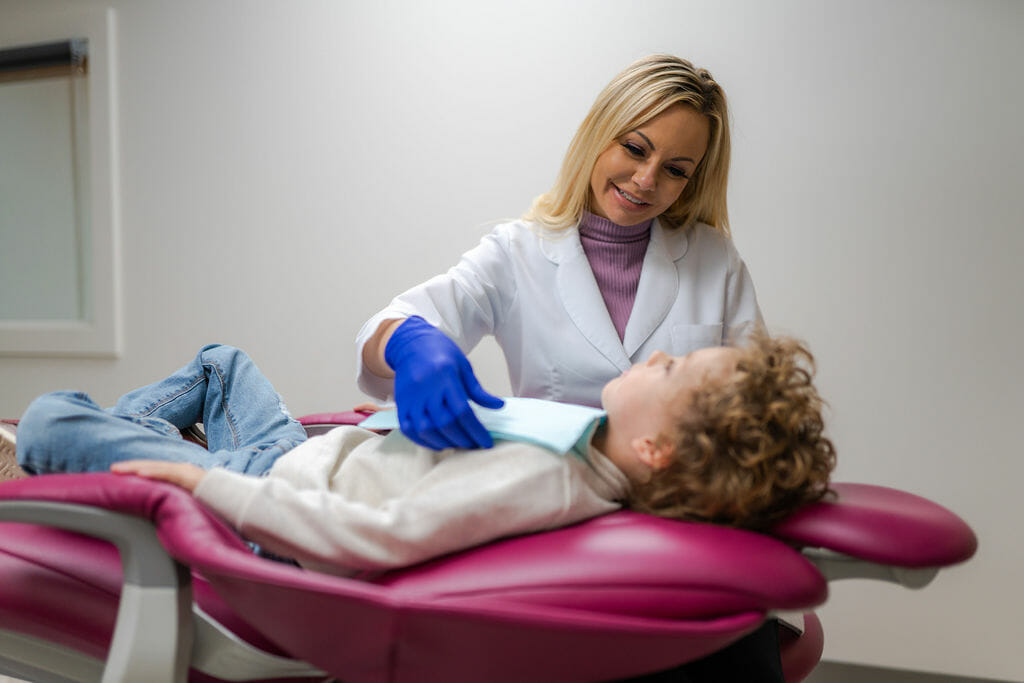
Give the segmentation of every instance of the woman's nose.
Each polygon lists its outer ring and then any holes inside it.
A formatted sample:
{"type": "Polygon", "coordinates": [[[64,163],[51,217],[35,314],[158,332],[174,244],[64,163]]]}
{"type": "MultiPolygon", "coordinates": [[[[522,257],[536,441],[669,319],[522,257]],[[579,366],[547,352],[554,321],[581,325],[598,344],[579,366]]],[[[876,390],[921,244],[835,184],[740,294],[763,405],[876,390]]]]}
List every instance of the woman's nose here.
{"type": "Polygon", "coordinates": [[[637,167],[632,178],[633,182],[639,190],[652,191],[655,186],[655,174],[651,164],[642,164],[637,167]]]}

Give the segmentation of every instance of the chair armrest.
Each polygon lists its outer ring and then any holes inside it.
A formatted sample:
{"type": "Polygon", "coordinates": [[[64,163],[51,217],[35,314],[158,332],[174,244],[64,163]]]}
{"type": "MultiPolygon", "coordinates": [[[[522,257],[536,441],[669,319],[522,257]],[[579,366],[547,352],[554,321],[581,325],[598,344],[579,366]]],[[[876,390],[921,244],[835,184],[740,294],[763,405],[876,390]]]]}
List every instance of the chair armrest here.
{"type": "MultiPolygon", "coordinates": [[[[185,491],[173,486],[140,478],[105,474],[50,475],[0,484],[0,521],[40,524],[71,531],[110,541],[117,547],[122,565],[122,582],[115,626],[102,675],[102,681],[186,681],[190,669],[223,680],[245,680],[269,678],[322,678],[326,673],[303,662],[262,650],[225,628],[194,602],[187,557],[176,557],[167,547],[188,547],[195,553],[197,543],[216,554],[235,551],[246,561],[273,566],[278,564],[257,558],[240,538],[185,491]]],[[[44,653],[45,669],[73,680],[96,680],[104,662],[72,653],[66,663],[53,662],[53,657],[44,653]]],[[[31,664],[38,652],[21,661],[31,664]]]]}
{"type": "Polygon", "coordinates": [[[357,425],[372,413],[352,410],[340,412],[310,414],[299,417],[298,420],[309,436],[313,436],[324,433],[338,426],[349,425],[357,425]]]}
{"type": "Polygon", "coordinates": [[[349,411],[320,413],[304,415],[296,419],[303,425],[332,425],[336,426],[345,425],[355,425],[362,421],[373,413],[360,411],[351,410],[349,411]]]}
{"type": "MultiPolygon", "coordinates": [[[[118,548],[122,564],[123,580],[116,623],[102,677],[104,683],[132,680],[172,681],[183,683],[186,679],[194,636],[191,608],[192,597],[190,575],[187,569],[172,559],[164,550],[151,523],[146,520],[121,513],[79,504],[58,501],[27,500],[0,500],[0,521],[42,524],[89,535],[109,541],[118,548]]],[[[26,495],[32,488],[30,478],[21,489],[26,495]]],[[[16,484],[5,486],[5,491],[16,484]]]]}

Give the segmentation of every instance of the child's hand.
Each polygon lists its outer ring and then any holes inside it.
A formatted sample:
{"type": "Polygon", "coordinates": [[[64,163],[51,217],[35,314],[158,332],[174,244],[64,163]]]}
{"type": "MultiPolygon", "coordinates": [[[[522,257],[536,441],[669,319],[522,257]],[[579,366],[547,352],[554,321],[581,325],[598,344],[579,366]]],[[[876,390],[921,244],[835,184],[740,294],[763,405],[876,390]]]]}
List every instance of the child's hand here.
{"type": "Polygon", "coordinates": [[[177,463],[153,460],[130,460],[112,464],[111,471],[118,474],[133,474],[147,478],[167,482],[178,486],[192,493],[206,473],[202,468],[188,463],[177,463]]]}

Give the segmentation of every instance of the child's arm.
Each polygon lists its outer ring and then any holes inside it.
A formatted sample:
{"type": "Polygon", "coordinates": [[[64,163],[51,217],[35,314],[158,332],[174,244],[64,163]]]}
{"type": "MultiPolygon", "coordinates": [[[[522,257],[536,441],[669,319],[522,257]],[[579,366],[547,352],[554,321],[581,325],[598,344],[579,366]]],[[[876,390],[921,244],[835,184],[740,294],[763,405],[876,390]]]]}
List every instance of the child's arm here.
{"type": "Polygon", "coordinates": [[[172,483],[192,493],[206,474],[205,470],[195,465],[154,460],[130,460],[112,464],[111,471],[118,474],[134,474],[147,478],[172,483]]]}

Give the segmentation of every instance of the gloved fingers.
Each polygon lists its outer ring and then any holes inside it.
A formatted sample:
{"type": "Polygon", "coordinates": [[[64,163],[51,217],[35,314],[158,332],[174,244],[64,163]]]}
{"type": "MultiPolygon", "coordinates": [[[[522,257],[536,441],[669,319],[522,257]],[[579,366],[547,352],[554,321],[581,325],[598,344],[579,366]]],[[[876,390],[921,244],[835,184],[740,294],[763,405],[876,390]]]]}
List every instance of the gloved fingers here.
{"type": "MultiPolygon", "coordinates": [[[[448,392],[438,391],[421,405],[400,412],[399,417],[400,428],[407,438],[420,445],[435,450],[457,447],[469,449],[478,447],[475,442],[463,428],[450,406],[451,400],[445,400],[445,396],[448,392]]],[[[466,411],[473,414],[467,400],[461,399],[466,411]]]]}
{"type": "Polygon", "coordinates": [[[506,405],[504,400],[491,394],[484,390],[474,378],[474,386],[469,387],[467,392],[470,398],[478,404],[489,409],[498,409],[506,405]]]}
{"type": "Polygon", "coordinates": [[[442,432],[432,426],[426,426],[417,433],[419,441],[417,442],[433,450],[443,450],[452,447],[442,432]]]}
{"type": "Polygon", "coordinates": [[[401,432],[409,439],[418,445],[435,450],[441,450],[446,447],[438,438],[436,431],[428,421],[422,417],[417,418],[413,416],[420,411],[405,411],[399,410],[399,423],[401,432]]]}
{"type": "MultiPolygon", "coordinates": [[[[450,385],[437,390],[430,406],[432,420],[435,427],[449,446],[467,449],[483,447],[489,447],[481,445],[478,432],[474,434],[466,428],[472,424],[467,421],[467,417],[479,425],[466,396],[459,386],[450,385]]],[[[480,430],[487,436],[486,432],[480,424],[480,430]]]]}
{"type": "Polygon", "coordinates": [[[442,394],[446,410],[452,417],[453,429],[458,428],[458,432],[462,435],[458,442],[463,449],[488,449],[496,443],[480,422],[469,403],[469,398],[461,385],[454,385],[445,388],[442,394]]]}
{"type": "Polygon", "coordinates": [[[481,406],[492,409],[497,409],[504,406],[504,400],[491,394],[484,390],[476,377],[468,360],[463,356],[463,362],[459,362],[459,370],[460,378],[468,396],[471,399],[481,406]]]}
{"type": "Polygon", "coordinates": [[[462,416],[456,417],[449,412],[448,419],[439,424],[425,414],[419,419],[404,419],[400,416],[399,422],[402,433],[413,442],[434,450],[441,450],[454,447],[467,449],[480,448],[492,448],[493,439],[466,403],[467,411],[462,416]]]}
{"type": "Polygon", "coordinates": [[[474,448],[489,448],[493,447],[493,439],[489,433],[472,411],[468,411],[460,420],[459,424],[461,429],[472,445],[467,447],[474,448]]]}
{"type": "Polygon", "coordinates": [[[459,421],[453,420],[444,424],[438,426],[439,432],[449,444],[449,447],[453,447],[469,449],[481,447],[476,444],[474,440],[459,421]]]}
{"type": "Polygon", "coordinates": [[[440,450],[453,447],[466,449],[479,448],[489,448],[493,446],[493,439],[477,418],[469,404],[468,399],[458,387],[451,386],[444,388],[438,388],[419,410],[409,412],[405,423],[400,419],[403,433],[411,440],[434,450],[440,450]]]}

